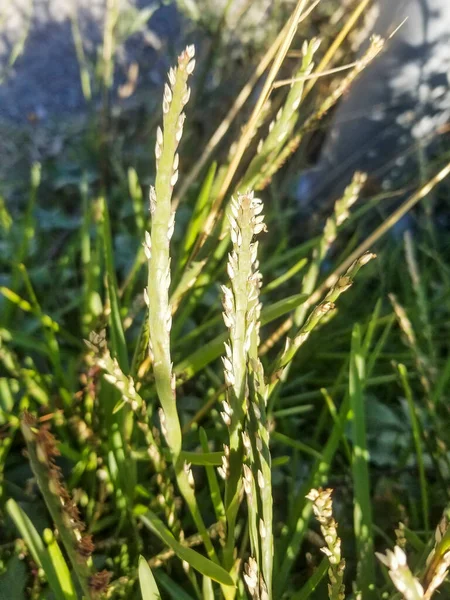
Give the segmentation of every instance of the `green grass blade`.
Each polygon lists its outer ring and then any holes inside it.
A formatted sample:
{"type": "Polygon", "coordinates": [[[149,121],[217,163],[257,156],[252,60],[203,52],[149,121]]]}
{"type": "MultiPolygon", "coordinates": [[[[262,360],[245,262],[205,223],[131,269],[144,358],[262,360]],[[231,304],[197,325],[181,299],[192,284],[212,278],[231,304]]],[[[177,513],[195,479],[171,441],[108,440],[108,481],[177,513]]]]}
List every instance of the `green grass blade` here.
{"type": "Polygon", "coordinates": [[[307,526],[312,513],[312,505],[304,499],[311,488],[323,486],[326,482],[333,458],[338,448],[349,409],[349,402],[346,398],[341,407],[339,415],[339,422],[334,424],[330,436],[322,453],[322,459],[317,459],[311,471],[310,477],[301,488],[293,500],[294,509],[289,519],[288,530],[277,549],[281,561],[279,569],[275,572],[274,593],[275,598],[281,597],[286,587],[291,570],[307,531],[307,526]]]}
{"type": "Polygon", "coordinates": [[[296,262],[296,263],[277,278],[270,282],[261,290],[261,295],[272,291],[276,289],[280,286],[285,283],[300,271],[306,266],[308,262],[308,258],[302,258],[296,262]]]}
{"type": "MultiPolygon", "coordinates": [[[[215,469],[211,466],[206,466],[206,471],[211,499],[217,520],[224,523],[226,518],[225,515],[225,511],[220,488],[215,469]]],[[[206,433],[204,429],[200,427],[199,433],[200,441],[204,452],[208,452],[208,441],[206,433]]]]}
{"type": "Polygon", "coordinates": [[[168,575],[161,569],[158,569],[155,573],[155,577],[161,589],[164,589],[172,600],[194,600],[194,598],[190,595],[168,575]]]}
{"type": "Polygon", "coordinates": [[[47,546],[47,550],[60,584],[66,600],[77,600],[77,596],[66,560],[64,558],[59,545],[50,529],[46,529],[43,534],[44,540],[47,546]]]}
{"type": "Polygon", "coordinates": [[[202,452],[204,453],[186,451],[182,451],[181,454],[183,460],[196,466],[212,466],[210,467],[219,466],[222,464],[222,460],[223,452],[202,452]]]}
{"type": "MultiPolygon", "coordinates": [[[[200,348],[174,367],[175,374],[185,380],[189,379],[211,362],[221,356],[223,352],[223,345],[227,340],[227,334],[225,333],[218,336],[200,348]]],[[[264,308],[261,314],[261,325],[265,325],[282,316],[290,312],[307,300],[308,297],[303,294],[299,294],[289,297],[264,308]]]]}
{"type": "Polygon", "coordinates": [[[142,600],[162,600],[155,580],[151,570],[146,560],[143,556],[139,556],[139,580],[142,597],[142,600]]]}
{"type": "Polygon", "coordinates": [[[204,576],[203,578],[202,585],[202,600],[214,600],[215,597],[214,594],[213,586],[212,581],[210,578],[204,576]]]}
{"type": "Polygon", "coordinates": [[[417,410],[415,405],[411,388],[408,379],[408,371],[404,364],[399,364],[397,368],[400,376],[400,380],[403,388],[408,405],[416,454],[420,485],[423,516],[423,523],[426,531],[430,531],[429,516],[429,503],[425,468],[424,463],[424,454],[421,437],[421,429],[417,410]]]}
{"type": "Polygon", "coordinates": [[[126,373],[128,372],[128,356],[124,332],[120,310],[118,289],[114,266],[113,251],[113,245],[110,224],[109,214],[106,201],[103,197],[101,204],[103,212],[102,233],[104,251],[107,282],[107,288],[110,305],[110,312],[111,346],[114,355],[117,359],[122,370],[126,373]]]}
{"type": "Polygon", "coordinates": [[[314,571],[311,577],[307,581],[303,587],[297,592],[292,595],[291,600],[307,600],[315,590],[327,573],[328,569],[328,561],[325,559],[323,559],[318,567],[314,571]]]}
{"type": "Polygon", "coordinates": [[[143,239],[145,228],[145,214],[143,196],[138,176],[136,170],[131,167],[128,170],[128,185],[129,191],[132,201],[133,209],[135,217],[136,227],[140,239],[143,239]]]}
{"type": "Polygon", "coordinates": [[[354,528],[356,540],[358,559],[358,568],[356,584],[363,597],[368,599],[375,598],[374,584],[375,580],[375,570],[373,536],[372,513],[366,432],[364,389],[365,379],[365,359],[362,348],[360,327],[356,325],[353,330],[349,374],[349,393],[352,419],[353,447],[352,467],[354,491],[354,528]]]}
{"type": "Polygon", "coordinates": [[[27,546],[34,560],[43,570],[50,586],[57,600],[66,600],[59,578],[55,570],[54,565],[47,550],[46,549],[42,540],[31,521],[25,513],[13,499],[9,499],[6,504],[6,508],[9,515],[15,524],[27,546]]]}
{"type": "Polygon", "coordinates": [[[149,510],[145,515],[140,515],[139,518],[144,525],[155,534],[168,546],[173,550],[180,559],[185,561],[193,568],[202,574],[225,586],[234,586],[233,580],[228,572],[224,570],[221,566],[213,562],[197,552],[180,544],[157,516],[149,510]]]}
{"type": "Polygon", "coordinates": [[[180,270],[185,265],[199,233],[200,233],[209,211],[212,199],[211,191],[217,169],[217,163],[213,162],[210,167],[203,182],[188,228],[185,238],[181,255],[179,261],[180,270]]]}

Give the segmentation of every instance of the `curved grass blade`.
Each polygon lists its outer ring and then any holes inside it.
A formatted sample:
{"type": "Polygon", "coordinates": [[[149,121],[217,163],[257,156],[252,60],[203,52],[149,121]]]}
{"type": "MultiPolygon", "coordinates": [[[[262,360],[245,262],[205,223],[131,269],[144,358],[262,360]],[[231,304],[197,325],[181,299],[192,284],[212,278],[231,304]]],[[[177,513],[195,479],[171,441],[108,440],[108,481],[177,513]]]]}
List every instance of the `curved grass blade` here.
{"type": "Polygon", "coordinates": [[[161,539],[165,544],[171,548],[180,559],[185,561],[193,568],[202,574],[225,586],[233,586],[234,582],[229,573],[219,565],[213,562],[190,548],[184,546],[177,541],[172,534],[164,525],[160,519],[152,512],[148,511],[145,515],[140,515],[139,518],[144,525],[161,539]]]}
{"type": "Polygon", "coordinates": [[[20,533],[28,548],[34,560],[43,570],[50,586],[57,600],[66,600],[66,596],[63,590],[60,580],[48,551],[45,547],[43,542],[36,529],[30,519],[20,507],[13,499],[9,499],[6,504],[7,511],[20,533]]]}
{"type": "Polygon", "coordinates": [[[140,556],[139,561],[139,580],[142,597],[142,600],[162,600],[155,580],[151,570],[146,560],[143,556],[140,556]]]}

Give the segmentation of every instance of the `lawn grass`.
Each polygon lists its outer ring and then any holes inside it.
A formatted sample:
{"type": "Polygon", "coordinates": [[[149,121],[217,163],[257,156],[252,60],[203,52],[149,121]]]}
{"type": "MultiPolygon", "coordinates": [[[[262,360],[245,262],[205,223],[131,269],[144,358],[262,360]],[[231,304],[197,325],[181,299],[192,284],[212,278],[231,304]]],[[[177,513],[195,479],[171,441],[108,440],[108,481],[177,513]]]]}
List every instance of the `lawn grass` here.
{"type": "MultiPolygon", "coordinates": [[[[382,50],[383,42],[376,38],[366,55],[323,96],[311,74],[337,64],[338,51],[366,3],[358,2],[329,53],[314,38],[302,43],[302,55],[291,71],[295,83],[274,89],[271,84],[284,76],[288,53],[317,7],[301,0],[256,69],[263,85],[252,75],[229,114],[200,152],[191,121],[203,110],[189,101],[200,61],[192,44],[180,53],[163,89],[145,172],[126,161],[114,144],[90,146],[94,180],[86,170],[64,185],[52,186],[51,163],[32,165],[26,198],[17,211],[7,199],[0,202],[2,241],[0,344],[0,507],[1,513],[0,592],[10,598],[157,598],[192,599],[429,598],[440,585],[443,596],[450,591],[444,579],[450,562],[448,421],[450,257],[445,232],[423,216],[421,202],[433,193],[436,213],[448,200],[449,155],[430,164],[433,175],[381,224],[375,211],[383,199],[362,199],[365,176],[358,172],[314,236],[293,234],[308,227],[296,215],[295,202],[279,192],[288,171],[282,166],[291,155],[294,164],[309,136],[366,65],[382,50]],[[391,233],[395,223],[415,206],[416,231],[399,239],[391,233]],[[225,134],[235,119],[242,127],[230,142],[225,134]],[[55,209],[70,199],[70,210],[55,209]],[[224,135],[226,151],[218,144],[224,135]]],[[[110,119],[116,14],[111,13],[103,41],[102,109],[91,127],[99,132],[110,119]]],[[[93,93],[85,58],[78,49],[85,94],[93,93]]]]}

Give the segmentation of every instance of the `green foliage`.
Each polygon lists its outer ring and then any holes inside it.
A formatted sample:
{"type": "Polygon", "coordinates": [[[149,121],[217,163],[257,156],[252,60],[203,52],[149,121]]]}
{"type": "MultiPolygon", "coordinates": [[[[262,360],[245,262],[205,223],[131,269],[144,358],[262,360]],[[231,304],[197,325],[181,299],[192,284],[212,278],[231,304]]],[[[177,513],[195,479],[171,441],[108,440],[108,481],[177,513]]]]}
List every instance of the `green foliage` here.
{"type": "MultiPolygon", "coordinates": [[[[446,165],[387,222],[376,228],[374,210],[357,204],[366,177],[358,172],[317,233],[294,238],[296,208],[279,192],[288,172],[280,167],[382,46],[380,39],[326,98],[318,94],[316,111],[303,105],[315,82],[305,87],[305,78],[314,72],[313,56],[322,50],[315,39],[303,44],[301,60],[292,67],[293,84],[288,92],[272,90],[306,5],[302,0],[262,62],[271,73],[259,94],[255,79],[243,97],[257,96],[253,112],[238,103],[211,140],[219,140],[229,130],[229,155],[224,157],[214,141],[207,145],[206,159],[199,155],[193,117],[204,109],[188,101],[195,62],[193,45],[186,48],[169,74],[163,93],[162,128],[156,128],[155,167],[145,151],[146,172],[130,165],[113,143],[96,145],[91,158],[98,177],[86,172],[74,181],[53,186],[50,165],[33,165],[27,200],[16,216],[6,197],[0,201],[0,227],[4,235],[0,295],[0,497],[5,541],[0,549],[0,596],[69,599],[77,598],[212,599],[353,598],[385,598],[395,588],[406,598],[429,598],[444,581],[450,562],[448,519],[442,519],[433,539],[430,527],[446,508],[450,468],[447,402],[450,371],[448,336],[450,279],[448,248],[438,230],[417,232],[417,239],[379,241],[406,209],[419,201],[450,169],[446,165]],[[55,201],[76,194],[78,217],[53,212],[46,205],[47,193],[55,201]],[[52,228],[65,234],[56,252],[47,246],[52,228]],[[180,197],[174,197],[179,177],[189,184],[180,197]],[[149,213],[142,185],[151,179],[149,213]],[[249,188],[264,190],[264,206],[249,188]],[[374,550],[389,549],[376,563],[374,550]],[[198,180],[189,183],[191,167],[198,180]]],[[[116,2],[110,2],[98,75],[105,113],[109,114],[116,45],[150,18],[150,11],[128,11],[121,21],[116,2]]],[[[89,100],[96,90],[74,20],[73,26],[84,93],[89,100]]],[[[185,9],[199,15],[196,2],[185,9]]]]}

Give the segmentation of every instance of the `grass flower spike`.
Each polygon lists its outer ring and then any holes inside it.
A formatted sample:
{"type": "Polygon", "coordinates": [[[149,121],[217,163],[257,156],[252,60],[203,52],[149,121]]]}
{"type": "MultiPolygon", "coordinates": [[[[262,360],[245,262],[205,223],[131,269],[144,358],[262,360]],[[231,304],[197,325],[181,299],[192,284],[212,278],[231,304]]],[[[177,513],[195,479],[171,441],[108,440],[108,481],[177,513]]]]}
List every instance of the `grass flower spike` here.
{"type": "Polygon", "coordinates": [[[149,310],[149,352],[153,365],[156,389],[161,406],[159,413],[161,429],[171,452],[178,486],[187,504],[207,550],[209,557],[217,561],[217,558],[195,498],[193,475],[189,465],[181,458],[182,442],[182,433],[176,403],[176,384],[172,366],[170,343],[170,335],[172,323],[172,308],[169,302],[169,289],[171,281],[170,250],[170,241],[174,232],[175,216],[171,202],[174,187],[178,179],[179,156],[177,149],[182,136],[185,117],[183,109],[190,97],[190,89],[187,82],[195,67],[195,46],[188,46],[178,58],[178,67],[170,70],[168,75],[169,83],[165,84],[163,102],[163,128],[158,127],[155,146],[156,168],[155,186],[150,188],[151,232],[145,234],[144,249],[148,264],[148,286],[144,294],[145,301],[149,310]]]}
{"type": "Polygon", "coordinates": [[[194,47],[190,46],[178,57],[178,68],[169,70],[169,84],[165,83],[163,103],[163,130],[158,126],[155,147],[155,153],[157,169],[155,185],[150,191],[151,233],[146,233],[144,245],[145,254],[148,260],[148,286],[145,296],[149,309],[150,348],[157,391],[162,408],[163,420],[166,424],[167,442],[175,460],[180,456],[182,442],[180,425],[176,407],[175,388],[170,349],[170,334],[172,319],[171,307],[169,303],[170,269],[170,241],[174,230],[175,216],[172,211],[171,200],[174,186],[178,178],[179,157],[177,149],[182,136],[185,117],[183,109],[189,99],[190,93],[187,81],[195,66],[194,47]]]}
{"type": "Polygon", "coordinates": [[[329,565],[328,574],[329,578],[328,593],[330,600],[344,600],[345,596],[345,589],[343,581],[345,566],[345,561],[341,556],[341,541],[337,533],[337,524],[332,515],[332,508],[331,489],[312,489],[306,497],[313,502],[313,508],[314,514],[319,523],[326,545],[322,548],[322,552],[326,555],[329,561],[329,565]]]}
{"type": "Polygon", "coordinates": [[[225,566],[230,570],[233,565],[234,539],[234,528],[241,497],[241,490],[244,485],[251,510],[249,517],[250,537],[255,562],[251,572],[257,571],[258,593],[260,585],[261,546],[259,540],[266,540],[262,544],[265,550],[266,562],[264,587],[269,588],[271,583],[272,545],[271,523],[272,517],[270,470],[270,457],[268,451],[268,435],[265,420],[260,417],[265,414],[265,387],[261,364],[258,359],[259,333],[261,305],[259,301],[259,290],[261,286],[261,276],[258,269],[257,246],[254,236],[265,230],[262,202],[251,193],[239,194],[236,199],[232,199],[228,216],[233,249],[229,256],[227,268],[231,286],[222,286],[223,295],[224,321],[230,332],[229,340],[225,345],[225,355],[223,359],[225,380],[227,385],[227,398],[224,404],[223,419],[229,430],[230,444],[226,451],[220,473],[226,477],[225,505],[228,529],[225,553],[225,566]],[[256,489],[257,484],[260,490],[266,489],[263,503],[256,489]],[[251,423],[252,440],[247,429],[247,418],[251,423]],[[244,454],[249,457],[247,463],[243,464],[244,454]],[[258,448],[252,446],[259,440],[258,448]],[[260,418],[255,420],[256,413],[260,418]]]}

